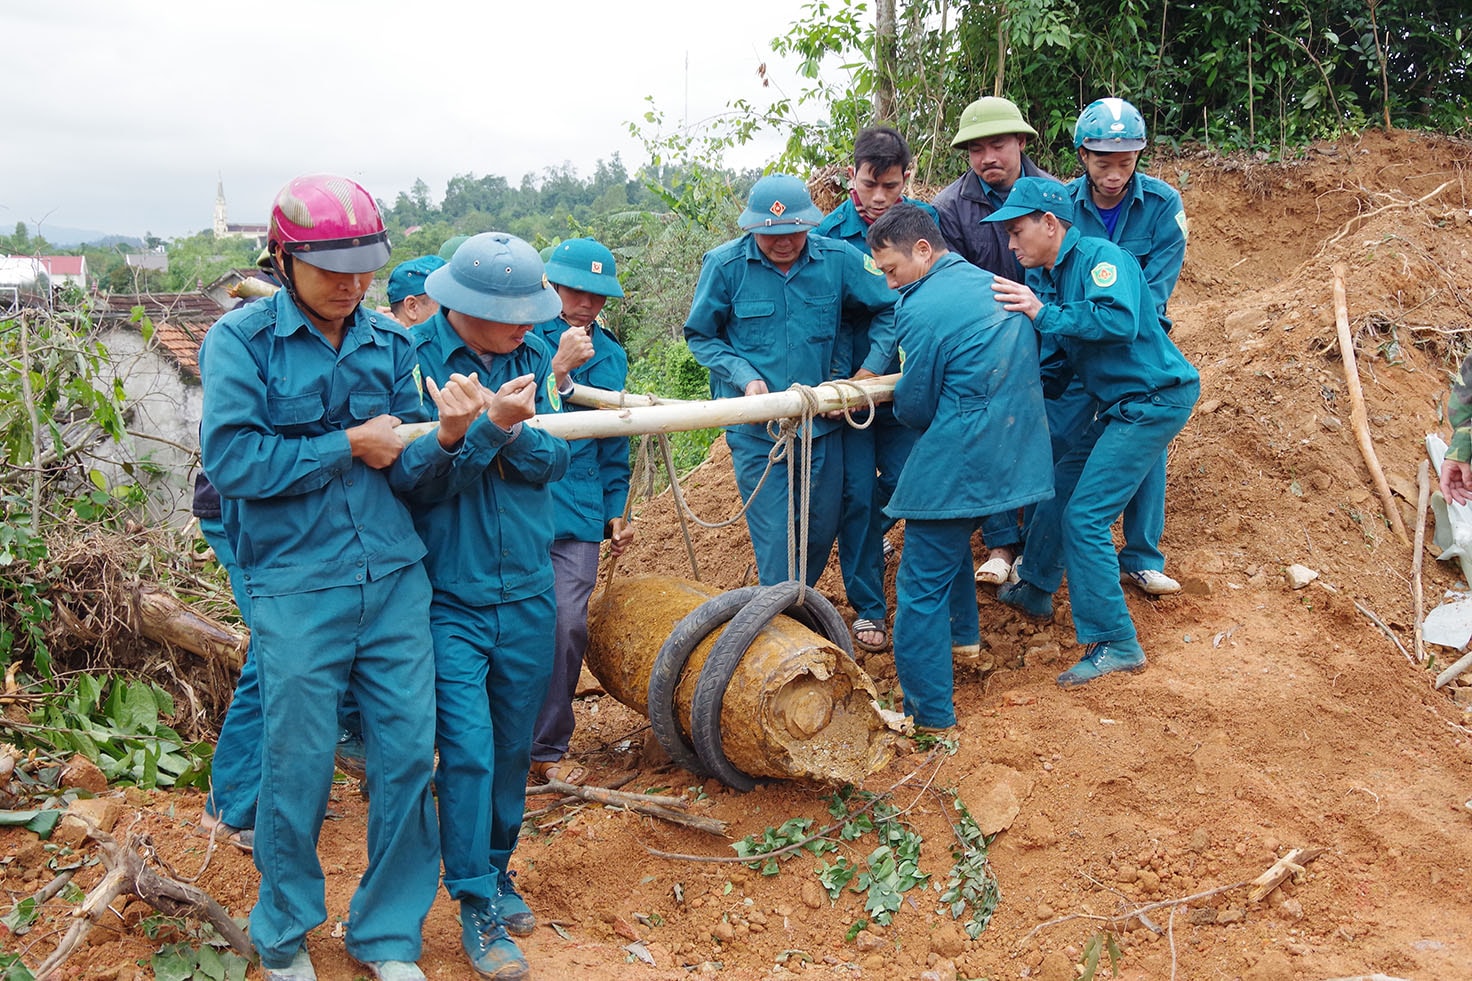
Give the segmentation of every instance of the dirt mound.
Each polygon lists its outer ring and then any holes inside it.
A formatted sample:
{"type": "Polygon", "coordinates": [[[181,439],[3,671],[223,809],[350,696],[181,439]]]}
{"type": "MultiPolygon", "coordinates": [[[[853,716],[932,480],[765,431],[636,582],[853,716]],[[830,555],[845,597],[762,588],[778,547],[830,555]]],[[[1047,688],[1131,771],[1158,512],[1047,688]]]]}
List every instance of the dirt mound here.
{"type": "MultiPolygon", "coordinates": [[[[1152,663],[1146,672],[1063,692],[1052,679],[1078,656],[1064,602],[1056,625],[1037,629],[978,591],[984,630],[1002,665],[988,676],[959,675],[956,706],[965,727],[955,756],[904,755],[867,785],[881,791],[918,769],[923,775],[894,794],[924,842],[920,867],[941,883],[950,869],[953,810],[924,784],[954,788],[974,810],[993,797],[1015,798],[1016,818],[990,847],[1003,898],[989,928],[973,941],[936,908],[936,892],[915,889],[891,924],[846,941],[864,901],[849,891],[830,904],[803,854],[769,877],[743,867],[655,857],[648,850],[730,857],[727,843],[626,813],[585,806],[536,817],[517,854],[518,884],[546,923],[524,946],[539,977],[676,979],[696,971],[747,979],[781,974],[916,979],[929,967],[941,976],[1067,979],[1104,917],[1137,903],[1172,900],[1255,878],[1292,845],[1325,849],[1299,878],[1254,904],[1243,888],[1148,912],[1119,933],[1122,978],[1316,979],[1365,973],[1445,979],[1472,977],[1472,722],[1371,620],[1412,646],[1411,546],[1392,535],[1354,438],[1334,326],[1330,266],[1342,261],[1375,450],[1412,530],[1423,433],[1446,430],[1439,405],[1472,319],[1472,226],[1468,144],[1401,132],[1320,146],[1290,164],[1191,157],[1155,161],[1153,172],[1182,188],[1192,228],[1187,263],[1172,307],[1177,342],[1203,373],[1202,404],[1171,452],[1165,552],[1186,593],[1154,600],[1131,590],[1130,605],[1152,663]],[[1281,574],[1293,562],[1318,570],[1318,582],[1295,592],[1281,574]]],[[[582,700],[574,752],[600,782],[636,770],[627,789],[684,791],[696,778],[643,763],[644,720],[604,697],[582,700]]],[[[708,782],[696,787],[701,812],[726,820],[738,839],[800,816],[829,821],[821,789],[777,784],[740,796],[708,782]]],[[[615,574],[690,573],[679,522],[666,494],[639,510],[639,541],[615,574]]],[[[363,857],[364,807],[347,793],[322,839],[332,917],[342,918],[363,857]]],[[[743,525],[691,531],[703,579],[727,589],[754,577],[743,525]]],[[[694,510],[709,519],[731,515],[737,503],[728,457],[721,445],[685,485],[694,510]]],[[[428,922],[424,963],[431,978],[465,977],[452,904],[441,900],[428,922]]],[[[99,941],[75,960],[88,977],[124,977],[147,947],[134,930],[99,941]]],[[[201,883],[238,913],[250,907],[255,875],[244,858],[218,855],[201,883]]],[[[197,815],[200,799],[154,796],[143,818],[181,870],[191,867],[172,812],[197,815]]],[[[353,966],[324,927],[312,944],[324,977],[352,977],[353,966]]],[[[1454,569],[1426,560],[1428,606],[1454,581],[1454,569]]],[[[864,662],[883,690],[894,681],[888,653],[864,662]]],[[[40,887],[10,864],[5,885],[17,897],[40,887]]],[[[830,569],[819,588],[841,601],[841,581],[830,569]]],[[[855,862],[873,846],[872,837],[851,847],[855,862]]],[[[22,833],[9,831],[0,840],[14,852],[22,833]]]]}

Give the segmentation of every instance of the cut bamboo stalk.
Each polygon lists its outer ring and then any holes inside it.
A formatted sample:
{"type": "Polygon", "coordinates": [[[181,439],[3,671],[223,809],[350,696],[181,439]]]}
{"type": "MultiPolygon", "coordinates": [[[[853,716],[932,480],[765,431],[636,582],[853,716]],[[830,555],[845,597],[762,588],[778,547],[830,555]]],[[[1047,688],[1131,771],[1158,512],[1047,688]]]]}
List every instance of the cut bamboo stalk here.
{"type": "Polygon", "coordinates": [[[170,643],[203,657],[238,670],[243,664],[249,641],[249,637],[195,611],[167,593],[145,587],[137,592],[141,634],[153,640],[170,643]]]}
{"type": "Polygon", "coordinates": [[[1362,455],[1368,467],[1392,529],[1402,542],[1408,542],[1408,535],[1375,452],[1369,430],[1367,412],[1357,370],[1357,363],[1348,315],[1345,282],[1347,267],[1340,262],[1332,266],[1333,280],[1333,297],[1341,358],[1347,386],[1351,400],[1351,419],[1362,455]]]}
{"type": "MultiPolygon", "coordinates": [[[[806,410],[804,390],[791,389],[760,395],[632,407],[615,410],[538,415],[524,423],[565,439],[600,438],[689,431],[730,425],[757,424],[802,416],[806,410]]],[[[867,413],[870,399],[877,404],[891,401],[898,374],[823,383],[811,389],[817,414],[849,409],[861,415],[867,413]]],[[[396,431],[405,444],[436,430],[438,423],[412,423],[399,426],[396,431]]],[[[618,393],[606,392],[607,398],[618,399],[618,393]]]]}
{"type": "Polygon", "coordinates": [[[1414,655],[1417,663],[1425,663],[1423,628],[1424,603],[1422,574],[1425,533],[1430,490],[1429,479],[1429,461],[1422,460],[1418,469],[1418,489],[1417,522],[1415,533],[1412,578],[1415,623],[1414,628],[1414,655]]]}
{"type": "Polygon", "coordinates": [[[1304,867],[1324,852],[1323,848],[1295,848],[1275,861],[1274,865],[1252,882],[1253,888],[1249,894],[1249,901],[1258,902],[1262,900],[1288,878],[1304,871],[1304,867]]]}
{"type": "Polygon", "coordinates": [[[617,410],[637,406],[688,404],[690,400],[667,398],[651,394],[635,393],[623,391],[615,392],[594,387],[573,383],[573,392],[563,400],[576,405],[592,408],[617,410]]]}

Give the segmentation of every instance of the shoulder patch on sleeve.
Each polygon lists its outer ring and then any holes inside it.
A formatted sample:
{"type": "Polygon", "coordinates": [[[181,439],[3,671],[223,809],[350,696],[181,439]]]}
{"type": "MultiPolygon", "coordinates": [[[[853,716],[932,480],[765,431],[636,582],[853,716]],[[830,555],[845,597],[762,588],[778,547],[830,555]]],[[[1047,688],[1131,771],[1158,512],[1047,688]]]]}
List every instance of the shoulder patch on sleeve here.
{"type": "Polygon", "coordinates": [[[1091,278],[1096,285],[1102,288],[1110,288],[1117,280],[1117,269],[1114,264],[1106,262],[1100,262],[1091,270],[1091,278]]]}
{"type": "Polygon", "coordinates": [[[1177,211],[1174,218],[1182,232],[1184,238],[1189,238],[1188,225],[1188,221],[1183,209],[1177,211]]]}
{"type": "Polygon", "coordinates": [[[412,370],[412,377],[416,387],[420,406],[424,405],[425,389],[421,365],[416,361],[412,370]]]}
{"type": "Polygon", "coordinates": [[[560,412],[562,408],[561,399],[558,388],[555,374],[549,371],[545,380],[544,386],[547,399],[553,411],[560,412]]]}
{"type": "Polygon", "coordinates": [[[864,268],[871,274],[877,276],[884,276],[883,272],[878,267],[871,255],[866,254],[864,257],[864,268]]]}

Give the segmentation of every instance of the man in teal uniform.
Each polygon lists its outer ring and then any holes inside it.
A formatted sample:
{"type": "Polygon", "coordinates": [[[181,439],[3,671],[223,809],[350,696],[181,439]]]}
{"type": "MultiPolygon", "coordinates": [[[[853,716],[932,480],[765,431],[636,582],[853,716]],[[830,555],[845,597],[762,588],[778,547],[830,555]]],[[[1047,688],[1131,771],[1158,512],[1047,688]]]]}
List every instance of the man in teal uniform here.
{"type": "MultiPolygon", "coordinates": [[[[884,591],[884,533],[894,523],[883,514],[914,439],[914,431],[896,422],[891,404],[878,405],[872,423],[864,428],[846,426],[842,432],[844,464],[843,499],[838,536],[838,552],[848,600],[856,615],[853,627],[855,643],[864,650],[877,651],[887,646],[887,618],[884,591]]],[[[854,163],[848,169],[851,196],[819,223],[815,233],[844,241],[868,254],[867,229],[893,205],[903,201],[917,205],[934,218],[932,206],[902,196],[911,174],[912,155],[903,137],[891,127],[876,127],[862,130],[855,140],[854,163]]],[[[838,341],[834,377],[865,377],[899,371],[896,358],[887,365],[865,368],[872,346],[868,318],[845,318],[838,341]]],[[[887,338],[880,342],[890,348],[887,338]]]]}
{"type": "MultiPolygon", "coordinates": [[[[1116,97],[1091,102],[1075,122],[1074,143],[1085,173],[1068,185],[1075,204],[1075,226],[1083,236],[1105,237],[1136,257],[1142,268],[1154,307],[1166,332],[1172,327],[1166,308],[1181,271],[1187,243],[1187,221],[1179,193],[1165,181],[1137,171],[1138,156],[1147,145],[1145,120],[1132,104],[1116,97]]],[[[1118,552],[1121,576],[1152,596],[1179,592],[1180,584],[1165,573],[1165,559],[1159,548],[1165,520],[1166,458],[1162,453],[1123,512],[1124,547],[1118,552]]],[[[1054,440],[1066,444],[1086,428],[1096,409],[1075,376],[1061,397],[1049,401],[1049,420],[1054,440]]]]}
{"type": "Polygon", "coordinates": [[[419,368],[428,385],[441,378],[479,379],[485,410],[466,431],[464,444],[447,473],[408,494],[416,526],[428,549],[425,565],[434,591],[429,623],[433,640],[438,766],[435,774],[446,891],[459,902],[463,945],[474,969],[486,978],[513,979],[528,975],[528,963],[507,932],[525,936],[534,930],[535,917],[514,888],[508,864],[522,823],[534,720],[546,694],[553,659],[554,581],[549,556],[554,518],[550,483],[563,476],[569,461],[568,442],[523,423],[537,413],[559,408],[550,350],[530,330],[562,308],[556,292],[546,283],[542,260],[529,244],[505,233],[491,232],[472,237],[458,247],[449,263],[430,274],[425,287],[441,311],[414,329],[419,368]]]}
{"type": "MultiPolygon", "coordinates": [[[[940,227],[950,249],[985,271],[1015,280],[1023,278],[1023,269],[1007,248],[1007,237],[999,226],[985,222],[987,217],[1005,204],[1016,181],[1025,176],[1048,176],[1025,154],[1028,138],[1038,136],[1013,102],[1001,97],[984,97],[969,104],[963,112],[952,146],[967,151],[969,170],[938,193],[934,201],[940,227]]],[[[976,573],[976,581],[997,584],[1007,581],[1023,538],[1016,514],[1010,511],[986,517],[980,528],[989,554],[976,573]]],[[[972,476],[978,480],[993,480],[996,470],[990,464],[972,476]]]]}
{"type": "Polygon", "coordinates": [[[251,602],[252,649],[263,706],[260,783],[253,856],[262,878],[249,929],[267,979],[305,981],[316,978],[304,937],[327,917],[316,845],[331,789],[339,699],[351,693],[362,715],[370,789],[368,864],[351,903],[345,944],[377,977],[397,981],[420,979],[421,928],[436,888],[438,843],[429,783],[434,747],[422,714],[434,705],[428,581],[420,561],[426,551],[397,492],[446,472],[478,404],[474,389],[455,379],[431,395],[444,401],[439,439],[422,439],[405,451],[393,427],[425,415],[411,340],[398,324],[359,306],[376,270],[387,261],[390,247],[372,196],[349,179],[313,174],[289,182],[270,212],[269,248],[282,288],[274,297],[227,313],[211,330],[203,352],[202,461],[206,473],[234,513],[226,524],[251,602]]]}
{"type": "Polygon", "coordinates": [[[1040,620],[1052,617],[1052,596],[1067,569],[1076,638],[1088,648],[1079,663],[1058,677],[1060,686],[1078,686],[1111,671],[1138,671],[1146,664],[1123,594],[1110,529],[1148,471],[1188,420],[1199,393],[1199,376],[1166,335],[1135,257],[1103,238],[1083,237],[1072,224],[1074,204],[1063,185],[1049,179],[1024,178],[1014,186],[1008,204],[986,220],[1005,224],[1010,246],[1028,272],[1028,286],[998,277],[992,289],[1008,309],[1028,314],[1043,339],[1055,341],[1098,409],[1098,414],[1054,468],[1055,498],[1037,507],[1016,583],[1002,586],[997,598],[1040,620]]]}
{"type": "Polygon", "coordinates": [[[427,255],[404,261],[398,264],[390,274],[387,286],[387,296],[392,316],[403,326],[410,328],[428,319],[438,310],[438,305],[425,294],[424,281],[430,273],[445,264],[445,260],[436,255],[427,255]]]}
{"type": "MultiPolygon", "coordinates": [[[[892,337],[894,295],[870,259],[847,243],[809,234],[822,218],[801,179],[777,173],[758,179],[739,221],[746,234],[706,253],[684,332],[692,355],[710,371],[712,394],[721,398],[785,390],[794,384],[815,386],[831,378],[840,326],[845,317],[870,316],[870,338],[892,337]]],[[[741,497],[750,504],[745,514],[761,584],[770,585],[789,579],[787,463],[775,464],[757,496],[753,498],[774,442],[763,425],[732,425],[725,429],[741,497]]],[[[842,443],[832,434],[843,421],[821,418],[813,420],[809,514],[794,516],[799,528],[806,520],[807,584],[817,583],[836,539],[842,484],[842,443]]],[[[884,368],[894,352],[888,343],[873,342],[865,368],[884,368]]],[[[795,475],[793,510],[801,501],[802,477],[795,475]]]]}
{"type": "Polygon", "coordinates": [[[1027,505],[1051,496],[1052,472],[1034,332],[1028,320],[988,297],[993,277],[948,250],[933,219],[917,206],[901,204],[890,209],[867,233],[874,260],[902,295],[896,309],[896,327],[905,364],[893,398],[896,417],[919,432],[887,510],[891,516],[906,520],[905,543],[896,580],[895,666],[904,694],[905,710],[921,729],[939,730],[955,726],[952,653],[955,646],[980,645],[970,540],[982,516],[1027,505]],[[973,475],[989,465],[996,479],[979,481],[973,475]]]}
{"type": "MultiPolygon", "coordinates": [[[[552,485],[555,524],[550,556],[556,583],[556,655],[549,689],[536,722],[531,754],[533,773],[540,778],[552,777],[576,784],[584,778],[581,767],[561,764],[575,727],[572,705],[587,643],[587,605],[597,577],[600,543],[608,538],[613,555],[618,556],[634,539],[633,527],[623,518],[630,482],[629,441],[625,436],[574,441],[566,476],[552,485]]],[[[611,391],[622,391],[627,380],[628,360],[623,348],[599,316],[609,297],[623,297],[613,253],[593,238],[565,240],[553,249],[545,269],[562,303],[562,315],[538,325],[535,333],[554,351],[553,369],[561,393],[570,393],[574,383],[611,391]]]]}

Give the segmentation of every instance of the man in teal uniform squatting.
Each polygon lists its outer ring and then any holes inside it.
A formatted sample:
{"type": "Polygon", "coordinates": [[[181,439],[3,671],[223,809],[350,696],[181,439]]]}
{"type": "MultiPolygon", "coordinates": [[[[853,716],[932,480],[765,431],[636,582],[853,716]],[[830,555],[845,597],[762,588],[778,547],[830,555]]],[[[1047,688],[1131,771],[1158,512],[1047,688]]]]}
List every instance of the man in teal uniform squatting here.
{"type": "Polygon", "coordinates": [[[472,236],[426,282],[427,294],[441,306],[438,313],[414,329],[419,367],[425,378],[466,377],[481,379],[486,411],[470,427],[449,473],[409,494],[415,524],[429,551],[425,563],[433,589],[430,623],[434,649],[439,764],[435,774],[446,891],[459,902],[463,946],[476,972],[502,980],[526,977],[529,966],[509,933],[531,934],[536,919],[514,888],[508,865],[522,824],[533,724],[544,698],[552,668],[555,610],[553,571],[549,560],[554,516],[550,483],[563,476],[569,461],[568,442],[524,423],[538,412],[555,412],[559,406],[549,351],[531,328],[557,314],[562,303],[545,279],[543,261],[529,244],[503,232],[472,236]]]}
{"type": "Polygon", "coordinates": [[[434,746],[422,714],[435,704],[429,631],[430,586],[421,562],[426,550],[396,493],[445,473],[480,402],[474,388],[454,379],[430,394],[443,405],[439,437],[421,440],[405,450],[393,427],[426,414],[411,339],[397,323],[359,306],[376,270],[389,259],[388,239],[372,197],[356,183],[330,174],[293,179],[277,196],[270,215],[269,248],[282,288],[273,298],[229,312],[212,328],[203,351],[202,461],[206,474],[235,512],[227,524],[251,601],[252,655],[258,673],[263,719],[254,858],[262,878],[249,929],[267,978],[290,981],[315,979],[305,934],[327,917],[316,845],[331,789],[339,699],[352,694],[364,724],[369,802],[368,864],[351,902],[345,945],[376,977],[396,981],[418,980],[422,924],[436,889],[438,840],[429,785],[434,746]]]}
{"type": "MultiPolygon", "coordinates": [[[[794,384],[817,385],[831,378],[840,326],[845,317],[869,316],[871,348],[866,368],[887,367],[893,349],[877,339],[891,337],[894,296],[870,258],[844,242],[809,234],[822,218],[801,179],[777,173],[758,179],[738,223],[748,233],[706,253],[684,331],[691,354],[710,371],[712,394],[721,398],[785,390],[794,384]]],[[[751,499],[766,467],[774,441],[762,425],[732,425],[725,429],[741,497],[750,503],[746,516],[761,584],[771,585],[788,579],[787,463],[776,464],[755,500],[751,499]]],[[[836,537],[842,490],[842,442],[832,434],[842,421],[817,417],[813,429],[806,582],[815,585],[824,568],[836,537]]],[[[794,482],[794,509],[798,506],[801,478],[794,482]]]]}
{"type": "Polygon", "coordinates": [[[1061,183],[1043,178],[1024,178],[1014,185],[1008,204],[986,220],[1005,224],[1011,247],[1027,270],[1028,286],[998,277],[992,289],[1008,309],[1027,313],[1044,339],[1055,341],[1098,409],[1098,414],[1054,468],[1056,497],[1036,508],[1017,583],[1002,586],[997,598],[1037,619],[1052,618],[1052,596],[1067,569],[1076,638],[1088,647],[1080,662],[1057,678],[1060,686],[1078,686],[1111,671],[1138,671],[1146,664],[1123,593],[1110,528],[1173,437],[1183,428],[1199,395],[1199,375],[1165,334],[1138,263],[1132,255],[1106,239],[1082,236],[1072,224],[1074,203],[1061,183]]]}
{"type": "MultiPolygon", "coordinates": [[[[983,270],[1015,280],[1023,278],[1023,270],[1007,247],[1007,237],[999,226],[985,223],[988,216],[1004,205],[1015,182],[1025,176],[1047,176],[1025,153],[1028,138],[1038,136],[1013,102],[1001,97],[984,97],[969,104],[963,112],[952,146],[967,151],[969,167],[966,173],[945,188],[934,199],[940,227],[950,249],[983,270]]],[[[989,556],[976,571],[976,581],[997,584],[1007,581],[1022,543],[1022,532],[1014,511],[988,516],[980,525],[989,556]]],[[[971,476],[978,480],[996,479],[995,465],[988,465],[971,476]]]]}
{"type": "MultiPolygon", "coordinates": [[[[1167,305],[1181,271],[1187,243],[1187,224],[1180,194],[1166,182],[1136,170],[1140,153],[1147,145],[1145,121],[1133,105],[1116,97],[1091,102],[1075,122],[1074,143],[1085,173],[1068,185],[1075,204],[1075,226],[1083,236],[1106,238],[1136,257],[1143,271],[1153,305],[1164,330],[1171,331],[1167,305]]],[[[1118,552],[1121,576],[1152,596],[1179,592],[1180,584],[1165,573],[1165,557],[1158,548],[1165,521],[1166,457],[1162,453],[1123,512],[1124,547],[1118,552]]],[[[1054,440],[1065,445],[1085,429],[1097,409],[1075,376],[1061,396],[1048,402],[1050,426],[1054,440]]]]}
{"type": "MultiPolygon", "coordinates": [[[[567,752],[575,726],[572,705],[588,639],[587,607],[597,576],[600,544],[606,537],[616,557],[632,542],[635,532],[623,516],[630,483],[629,442],[625,436],[574,441],[566,476],[552,485],[555,526],[550,558],[556,581],[556,657],[547,695],[536,721],[531,755],[533,773],[540,778],[554,777],[577,785],[584,777],[581,767],[559,764],[567,752]]],[[[613,253],[591,237],[564,241],[553,249],[545,270],[562,303],[562,315],[538,325],[535,333],[556,353],[552,366],[561,393],[570,393],[574,383],[620,392],[625,386],[628,368],[627,354],[599,316],[609,297],[623,297],[613,253]]]]}
{"type": "MultiPolygon", "coordinates": [[[[914,431],[896,421],[890,403],[878,405],[872,423],[864,428],[846,426],[842,433],[844,464],[843,502],[838,533],[838,550],[847,598],[856,615],[852,630],[857,646],[874,652],[887,646],[886,609],[884,590],[884,532],[894,523],[882,512],[889,500],[914,439],[914,431]]],[[[902,196],[911,174],[912,154],[902,135],[888,126],[862,130],[855,139],[854,162],[848,169],[851,196],[819,223],[815,233],[844,241],[868,254],[867,234],[870,226],[893,205],[902,201],[914,204],[935,217],[932,206],[902,196]]],[[[837,346],[833,376],[862,378],[899,371],[896,357],[888,364],[868,366],[871,343],[868,317],[846,317],[837,346]]]]}
{"type": "Polygon", "coordinates": [[[895,205],[868,230],[874,260],[901,294],[895,320],[904,367],[894,394],[894,413],[901,422],[920,431],[888,506],[889,515],[906,520],[905,543],[896,580],[895,666],[904,694],[904,709],[921,729],[938,730],[955,726],[952,653],[957,646],[980,646],[970,542],[982,516],[1024,506],[1052,496],[1052,467],[1038,366],[1036,336],[1028,320],[987,296],[993,277],[944,247],[940,230],[927,213],[912,205],[895,205]],[[988,466],[996,478],[979,482],[973,475],[988,466]]]}

